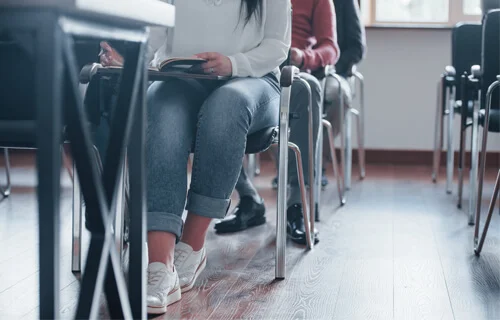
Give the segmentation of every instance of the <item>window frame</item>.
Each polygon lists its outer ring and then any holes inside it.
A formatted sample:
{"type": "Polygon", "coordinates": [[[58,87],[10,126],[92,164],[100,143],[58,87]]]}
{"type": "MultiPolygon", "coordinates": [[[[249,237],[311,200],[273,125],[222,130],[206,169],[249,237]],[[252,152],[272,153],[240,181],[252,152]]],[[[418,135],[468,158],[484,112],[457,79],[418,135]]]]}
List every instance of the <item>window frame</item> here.
{"type": "Polygon", "coordinates": [[[376,10],[377,0],[359,0],[362,11],[366,10],[367,13],[363,14],[365,26],[370,27],[384,26],[391,27],[406,27],[410,28],[429,27],[452,27],[460,22],[480,22],[481,18],[481,15],[468,15],[464,14],[463,5],[465,0],[449,0],[449,5],[448,22],[424,22],[414,21],[410,22],[404,21],[376,21],[376,10]]]}

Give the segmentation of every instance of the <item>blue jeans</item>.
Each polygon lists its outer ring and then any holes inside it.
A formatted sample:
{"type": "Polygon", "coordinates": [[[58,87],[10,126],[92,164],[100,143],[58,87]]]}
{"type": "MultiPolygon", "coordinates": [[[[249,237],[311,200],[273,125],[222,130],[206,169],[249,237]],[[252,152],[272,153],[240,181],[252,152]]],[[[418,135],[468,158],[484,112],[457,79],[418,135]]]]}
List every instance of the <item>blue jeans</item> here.
{"type": "MultiPolygon", "coordinates": [[[[295,81],[291,88],[290,112],[298,114],[299,118],[290,120],[290,141],[296,144],[300,148],[305,183],[309,186],[309,133],[309,100],[306,86],[301,81],[295,81]]],[[[313,76],[307,73],[301,73],[300,76],[309,84],[311,91],[311,107],[313,111],[313,149],[315,154],[319,135],[318,135],[321,122],[321,101],[322,89],[319,81],[313,76]]],[[[301,196],[297,168],[297,164],[295,155],[293,151],[289,151],[288,160],[288,181],[289,185],[287,202],[287,206],[301,203],[301,196]]],[[[236,188],[240,196],[246,196],[245,192],[249,190],[255,190],[252,183],[248,178],[244,170],[241,171],[236,188]]],[[[278,167],[278,153],[276,149],[275,159],[276,161],[276,167],[278,167]]]]}
{"type": "Polygon", "coordinates": [[[148,224],[148,231],[162,231],[172,233],[179,239],[182,233],[183,225],[182,215],[185,208],[190,212],[201,216],[220,219],[225,216],[230,204],[230,197],[239,175],[245,150],[247,135],[267,127],[277,126],[279,117],[279,98],[280,90],[278,82],[274,75],[270,74],[262,78],[237,78],[224,82],[171,79],[170,81],[153,83],[149,88],[147,96],[148,110],[148,124],[146,149],[148,224]],[[194,151],[194,155],[191,182],[186,201],[187,177],[187,162],[189,154],[194,151]]]}

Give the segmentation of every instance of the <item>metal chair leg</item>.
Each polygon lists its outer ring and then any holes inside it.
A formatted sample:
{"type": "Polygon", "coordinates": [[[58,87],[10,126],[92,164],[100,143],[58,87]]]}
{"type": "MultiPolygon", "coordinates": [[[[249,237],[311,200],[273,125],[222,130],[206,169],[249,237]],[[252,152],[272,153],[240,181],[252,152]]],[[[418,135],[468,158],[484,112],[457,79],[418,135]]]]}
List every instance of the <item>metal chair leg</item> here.
{"type": "Polygon", "coordinates": [[[324,119],[322,120],[323,126],[327,129],[328,135],[330,153],[332,161],[333,168],[334,174],[336,178],[340,204],[342,207],[346,202],[344,193],[344,189],[342,185],[344,180],[338,169],[337,159],[335,151],[334,140],[333,129],[331,123],[324,119]]]}
{"type": "MultiPolygon", "coordinates": [[[[80,185],[77,173],[75,161],[72,161],[73,173],[73,184],[72,191],[73,189],[72,204],[72,217],[73,221],[72,228],[72,272],[81,272],[81,263],[82,257],[81,253],[82,231],[82,194],[80,189],[80,185]]],[[[65,154],[64,158],[69,159],[65,154]]]]}
{"type": "MultiPolygon", "coordinates": [[[[342,173],[342,178],[345,180],[342,184],[342,189],[343,187],[342,193],[345,195],[347,188],[347,186],[345,182],[347,172],[346,168],[347,164],[346,155],[346,138],[347,134],[346,125],[346,117],[350,112],[346,115],[343,107],[340,107],[340,124],[339,122],[340,130],[340,155],[341,159],[340,160],[341,166],[340,170],[342,173]]],[[[338,82],[338,93],[340,106],[343,106],[344,106],[344,101],[342,91],[342,81],[339,75],[335,73],[331,74],[332,78],[338,82]]],[[[351,87],[356,87],[352,84],[351,82],[351,87]]]]}
{"type": "Polygon", "coordinates": [[[276,231],[276,244],[275,267],[275,279],[284,279],[286,274],[286,244],[287,236],[286,232],[287,218],[287,203],[288,157],[288,145],[289,123],[289,108],[290,102],[291,86],[282,87],[280,102],[279,136],[278,139],[278,173],[277,208],[276,231]]]}
{"type": "Polygon", "coordinates": [[[115,237],[115,241],[117,249],[120,254],[120,258],[123,259],[123,242],[124,244],[123,237],[124,221],[125,199],[125,191],[126,167],[126,163],[124,163],[121,171],[119,185],[117,190],[118,194],[117,198],[114,225],[115,237]]]}
{"type": "Polygon", "coordinates": [[[188,157],[188,164],[189,168],[192,168],[194,161],[194,155],[192,152],[188,157]]]}
{"type": "MultiPolygon", "coordinates": [[[[287,188],[288,156],[288,118],[286,121],[286,125],[280,124],[279,138],[278,177],[277,202],[276,242],[275,279],[284,279],[286,272],[286,242],[287,236],[286,232],[287,218],[287,188]]],[[[282,118],[281,123],[285,122],[282,118]]]]}
{"type": "MultiPolygon", "coordinates": [[[[301,194],[301,200],[303,213],[304,225],[306,233],[307,247],[308,249],[312,249],[314,246],[314,228],[313,224],[311,220],[314,220],[314,217],[310,215],[311,203],[307,201],[307,191],[305,186],[305,182],[301,154],[301,152],[297,145],[291,142],[288,142],[288,147],[294,152],[296,159],[297,172],[298,172],[299,185],[301,194]]],[[[312,206],[314,207],[314,203],[312,206]]]]}
{"type": "Polygon", "coordinates": [[[352,166],[352,113],[349,109],[345,116],[345,132],[346,130],[345,139],[345,158],[346,156],[345,165],[346,165],[344,175],[345,182],[344,183],[346,190],[351,190],[352,166]]]}
{"type": "Polygon", "coordinates": [[[72,182],[74,181],[73,173],[74,171],[73,162],[69,156],[66,154],[70,151],[66,149],[69,147],[69,143],[65,143],[62,147],[63,153],[63,164],[72,182]]]}
{"type": "Polygon", "coordinates": [[[364,82],[364,78],[362,74],[358,72],[356,72],[352,75],[359,80],[360,96],[359,94],[360,100],[359,110],[357,113],[357,128],[358,150],[358,154],[359,160],[358,158],[359,164],[358,162],[360,173],[360,178],[364,180],[366,173],[366,168],[365,145],[365,105],[364,82]]]}
{"type": "Polygon", "coordinates": [[[256,168],[256,155],[254,154],[248,154],[247,157],[247,166],[246,173],[249,179],[249,180],[253,182],[255,176],[256,168]]]}
{"type": "Polygon", "coordinates": [[[466,132],[465,128],[461,131],[460,135],[461,133],[460,141],[461,139],[460,145],[459,160],[460,164],[458,170],[458,199],[457,206],[460,210],[462,208],[463,190],[463,184],[464,178],[463,167],[465,163],[465,138],[466,132]]]}
{"type": "Polygon", "coordinates": [[[432,180],[435,184],[438,178],[439,172],[441,155],[443,144],[444,111],[445,107],[443,101],[445,94],[444,89],[445,79],[443,74],[438,84],[437,96],[436,115],[435,129],[434,136],[434,148],[433,161],[432,180]]]}
{"type": "Polygon", "coordinates": [[[4,158],[5,162],[6,178],[6,186],[3,188],[0,187],[0,194],[5,198],[9,196],[11,192],[11,187],[10,168],[10,159],[9,155],[8,150],[7,148],[4,148],[4,158]]]}
{"type": "Polygon", "coordinates": [[[260,153],[256,154],[255,155],[255,176],[259,176],[261,171],[260,160],[260,153]]]}
{"type": "MultiPolygon", "coordinates": [[[[479,201],[476,197],[477,188],[478,168],[478,135],[479,131],[478,118],[479,108],[480,102],[475,100],[473,110],[473,119],[471,139],[471,161],[469,189],[469,203],[468,224],[472,226],[474,223],[474,211],[476,208],[476,201],[479,201]]],[[[479,98],[481,93],[479,91],[479,98]]]]}
{"type": "Polygon", "coordinates": [[[315,162],[315,167],[318,172],[318,176],[315,181],[316,185],[315,200],[315,204],[318,204],[318,209],[315,213],[315,221],[318,222],[320,221],[320,214],[319,209],[321,201],[321,196],[322,186],[321,182],[322,178],[323,158],[323,128],[321,125],[318,133],[319,135],[316,147],[315,162]]]}
{"type": "Polygon", "coordinates": [[[453,143],[454,113],[456,101],[455,100],[455,88],[449,88],[448,112],[447,137],[447,150],[446,183],[446,192],[451,195],[452,191],[452,187],[454,168],[454,147],[453,143]]]}
{"type": "Polygon", "coordinates": [[[493,213],[496,202],[500,192],[500,169],[498,172],[493,194],[489,207],[487,216],[481,237],[478,242],[479,226],[480,212],[476,212],[476,223],[474,239],[474,246],[475,244],[474,250],[476,255],[479,256],[482,250],[489,227],[493,213]]]}
{"type": "MultiPolygon", "coordinates": [[[[466,126],[467,118],[465,114],[465,109],[468,109],[469,102],[466,104],[462,102],[461,111],[460,139],[459,155],[458,172],[458,197],[457,206],[460,210],[462,208],[463,192],[464,177],[465,155],[466,134],[467,124],[466,126]]],[[[461,90],[465,90],[465,86],[464,88],[461,90]]]]}

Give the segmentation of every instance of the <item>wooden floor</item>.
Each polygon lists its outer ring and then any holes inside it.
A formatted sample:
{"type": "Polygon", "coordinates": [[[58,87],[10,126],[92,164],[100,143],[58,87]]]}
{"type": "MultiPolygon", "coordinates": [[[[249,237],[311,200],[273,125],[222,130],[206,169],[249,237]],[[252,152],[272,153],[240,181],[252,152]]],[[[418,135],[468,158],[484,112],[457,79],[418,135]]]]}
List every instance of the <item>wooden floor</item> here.
{"type": "MultiPolygon", "coordinates": [[[[266,165],[256,182],[266,201],[269,221],[266,225],[237,234],[221,236],[208,233],[208,265],[192,292],[185,294],[180,302],[170,307],[168,313],[159,319],[450,319],[500,319],[500,217],[495,213],[482,256],[476,259],[472,249],[472,228],[467,225],[466,212],[456,209],[456,193],[447,196],[442,182],[436,185],[431,183],[429,167],[368,166],[366,179],[362,182],[354,179],[346,207],[339,208],[333,180],[323,193],[321,208],[322,220],[318,225],[322,241],[310,252],[290,243],[287,250],[287,278],[283,281],[274,281],[274,260],[275,192],[270,189],[271,166],[266,165]]],[[[37,215],[34,189],[35,176],[28,160],[13,168],[13,195],[0,203],[0,319],[34,319],[38,317],[37,215]]],[[[70,183],[65,176],[62,207],[61,318],[71,318],[74,314],[80,281],[70,271],[71,228],[70,183]]],[[[485,186],[483,213],[489,203],[495,172],[491,171],[485,186]]]]}

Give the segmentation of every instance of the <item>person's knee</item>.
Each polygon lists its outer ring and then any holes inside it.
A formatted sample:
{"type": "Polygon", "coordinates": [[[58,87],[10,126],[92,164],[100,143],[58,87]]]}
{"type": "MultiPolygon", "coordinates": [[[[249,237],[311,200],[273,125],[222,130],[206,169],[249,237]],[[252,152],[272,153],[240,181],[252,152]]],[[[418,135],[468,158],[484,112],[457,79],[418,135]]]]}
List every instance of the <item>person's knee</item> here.
{"type": "Polygon", "coordinates": [[[233,86],[222,86],[215,91],[205,102],[202,107],[199,114],[200,123],[198,129],[205,135],[209,135],[214,138],[237,135],[239,133],[246,134],[250,125],[252,114],[250,106],[254,103],[252,98],[248,93],[233,86]]]}
{"type": "Polygon", "coordinates": [[[338,103],[340,99],[340,95],[343,93],[339,90],[341,89],[341,85],[337,79],[331,76],[326,77],[325,90],[325,96],[324,94],[325,103],[338,103]]]}
{"type": "Polygon", "coordinates": [[[151,85],[147,92],[148,119],[147,124],[147,137],[148,143],[156,146],[161,145],[170,148],[178,146],[186,147],[186,144],[190,144],[195,122],[192,118],[192,111],[187,100],[183,98],[183,92],[181,86],[172,82],[171,86],[161,82],[156,82],[151,85]],[[176,137],[174,139],[168,137],[176,137]]]}

